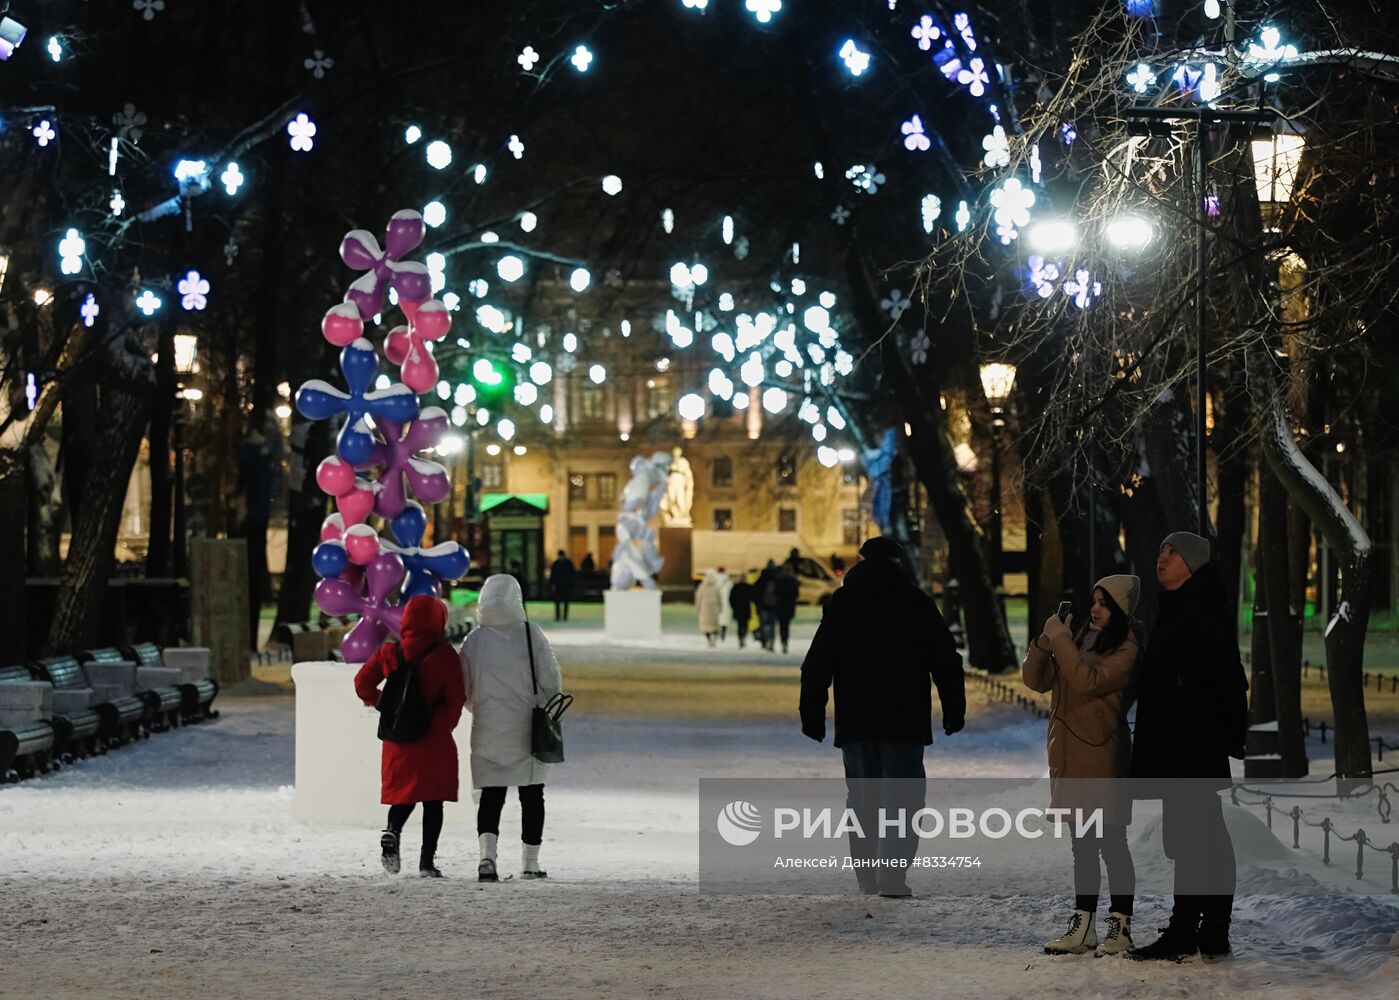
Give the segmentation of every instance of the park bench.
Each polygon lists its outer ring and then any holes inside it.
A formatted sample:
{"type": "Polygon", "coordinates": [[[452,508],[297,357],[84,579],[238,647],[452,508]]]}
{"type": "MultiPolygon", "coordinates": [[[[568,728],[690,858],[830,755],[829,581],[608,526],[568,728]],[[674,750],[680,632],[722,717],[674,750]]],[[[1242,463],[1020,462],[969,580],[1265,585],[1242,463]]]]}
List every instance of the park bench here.
{"type": "Polygon", "coordinates": [[[210,707],[219,690],[218,684],[207,677],[209,649],[200,647],[171,647],[162,652],[154,643],[140,643],[124,648],[123,653],[138,664],[138,670],[145,667],[177,670],[180,678],[174,682],[181,694],[180,721],[184,724],[199,722],[218,717],[218,712],[210,707]]]}
{"type": "Polygon", "coordinates": [[[0,730],[0,781],[14,781],[31,777],[36,773],[46,773],[52,769],[57,769],[59,765],[53,754],[56,735],[54,725],[46,720],[38,720],[16,730],[0,730]]]}
{"type": "Polygon", "coordinates": [[[133,694],[147,704],[149,710],[147,724],[152,730],[161,731],[180,725],[184,697],[178,686],[182,679],[181,670],[160,665],[140,665],[120,649],[110,647],[83,651],[77,654],[101,700],[113,701],[133,694]],[[98,677],[114,685],[111,691],[99,689],[98,677]]]}
{"type": "Polygon", "coordinates": [[[54,711],[56,715],[67,715],[90,707],[101,719],[100,738],[104,743],[120,745],[148,734],[150,709],[147,700],[132,695],[94,704],[94,693],[77,658],[72,656],[60,656],[38,660],[35,667],[40,676],[50,682],[54,689],[54,711]]]}

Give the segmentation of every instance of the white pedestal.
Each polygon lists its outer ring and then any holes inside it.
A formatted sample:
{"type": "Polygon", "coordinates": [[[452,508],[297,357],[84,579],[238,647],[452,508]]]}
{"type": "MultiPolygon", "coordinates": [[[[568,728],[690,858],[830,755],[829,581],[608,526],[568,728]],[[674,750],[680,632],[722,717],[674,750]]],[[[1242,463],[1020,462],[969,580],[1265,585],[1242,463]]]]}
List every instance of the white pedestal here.
{"type": "Polygon", "coordinates": [[[609,640],[626,639],[660,640],[662,636],[661,621],[661,592],[657,590],[635,589],[624,591],[610,589],[604,592],[604,615],[605,635],[609,640]]]}
{"type": "MultiPolygon", "coordinates": [[[[291,816],[295,821],[313,824],[339,824],[382,828],[388,809],[380,803],[381,743],[377,738],[378,712],[361,704],[354,691],[353,680],[360,664],[315,661],[294,664],[291,675],[296,688],[295,785],[291,816]]],[[[458,748],[460,785],[458,803],[446,803],[447,822],[474,830],[469,761],[471,718],[465,711],[454,734],[458,748]]]]}

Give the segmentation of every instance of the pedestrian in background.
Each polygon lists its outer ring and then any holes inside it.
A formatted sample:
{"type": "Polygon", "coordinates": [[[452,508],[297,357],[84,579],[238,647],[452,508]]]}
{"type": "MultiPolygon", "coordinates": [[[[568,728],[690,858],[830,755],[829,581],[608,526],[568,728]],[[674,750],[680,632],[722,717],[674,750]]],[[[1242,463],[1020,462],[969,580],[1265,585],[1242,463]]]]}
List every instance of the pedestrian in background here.
{"type": "Polygon", "coordinates": [[[555,605],[555,621],[568,621],[569,606],[576,582],[576,570],[564,550],[560,549],[550,569],[550,584],[555,605]]]}

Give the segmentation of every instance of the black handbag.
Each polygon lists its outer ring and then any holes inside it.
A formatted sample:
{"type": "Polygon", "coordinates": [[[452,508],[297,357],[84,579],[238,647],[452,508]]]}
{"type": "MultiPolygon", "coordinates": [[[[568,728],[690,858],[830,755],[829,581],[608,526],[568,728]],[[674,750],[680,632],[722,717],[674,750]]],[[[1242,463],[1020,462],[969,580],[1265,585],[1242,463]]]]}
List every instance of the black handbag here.
{"type": "Polygon", "coordinates": [[[573,701],[573,696],[560,693],[554,695],[543,708],[537,705],[537,681],[530,623],[526,621],[526,635],[531,673],[532,686],[536,703],[532,713],[531,732],[531,753],[534,758],[545,763],[559,763],[565,760],[560,718],[573,701]]]}

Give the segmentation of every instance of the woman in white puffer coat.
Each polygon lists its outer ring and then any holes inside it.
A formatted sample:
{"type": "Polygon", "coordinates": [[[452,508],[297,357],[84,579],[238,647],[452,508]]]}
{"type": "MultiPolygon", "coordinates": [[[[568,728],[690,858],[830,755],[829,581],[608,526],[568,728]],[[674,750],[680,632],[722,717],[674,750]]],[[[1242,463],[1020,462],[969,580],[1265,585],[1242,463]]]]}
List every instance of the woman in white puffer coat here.
{"type": "Polygon", "coordinates": [[[481,856],[478,868],[479,881],[498,881],[496,862],[500,820],[508,787],[517,786],[522,809],[523,879],[546,877],[538,861],[544,822],[544,785],[550,766],[535,759],[530,752],[533,707],[543,706],[562,689],[561,668],[541,628],[527,621],[519,582],[511,575],[499,574],[487,578],[479,595],[475,627],[460,648],[467,708],[472,716],[470,765],[473,785],[480,793],[477,824],[481,856]],[[530,645],[532,641],[536,691],[531,679],[530,645]]]}

